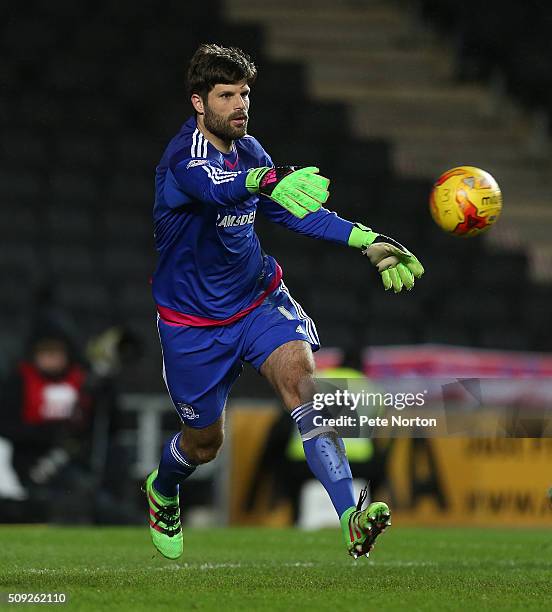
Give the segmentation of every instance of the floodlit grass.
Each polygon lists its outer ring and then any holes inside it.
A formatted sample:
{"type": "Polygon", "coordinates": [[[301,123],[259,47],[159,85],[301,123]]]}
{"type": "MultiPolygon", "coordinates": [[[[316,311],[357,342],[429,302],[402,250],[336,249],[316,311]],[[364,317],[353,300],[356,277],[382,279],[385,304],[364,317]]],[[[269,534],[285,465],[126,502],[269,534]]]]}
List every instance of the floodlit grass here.
{"type": "Polygon", "coordinates": [[[165,560],[156,553],[151,544],[147,528],[74,528],[31,526],[1,526],[0,531],[0,589],[4,592],[66,592],[69,600],[61,609],[88,610],[220,610],[227,612],[238,610],[310,610],[463,610],[550,610],[552,599],[552,530],[509,530],[392,528],[379,539],[370,559],[353,560],[347,555],[338,530],[303,532],[292,529],[229,528],[185,531],[185,555],[177,562],[165,560]]]}

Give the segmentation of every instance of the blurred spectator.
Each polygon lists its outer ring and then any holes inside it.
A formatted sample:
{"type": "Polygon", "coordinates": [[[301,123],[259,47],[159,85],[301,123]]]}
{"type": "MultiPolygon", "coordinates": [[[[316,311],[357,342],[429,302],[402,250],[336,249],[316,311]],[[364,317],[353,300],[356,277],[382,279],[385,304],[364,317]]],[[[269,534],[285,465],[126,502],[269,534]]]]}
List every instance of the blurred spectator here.
{"type": "Polygon", "coordinates": [[[92,397],[85,389],[86,371],[76,358],[70,339],[62,330],[53,327],[42,329],[33,336],[29,344],[27,357],[18,364],[3,385],[0,408],[0,434],[12,444],[12,466],[21,484],[27,492],[29,502],[24,505],[29,516],[18,515],[19,520],[46,520],[56,515],[54,506],[50,507],[49,501],[56,490],[71,487],[71,483],[78,483],[81,488],[87,469],[86,465],[89,448],[92,417],[92,397]]]}
{"type": "Polygon", "coordinates": [[[0,490],[0,496],[11,498],[13,503],[3,503],[0,520],[70,522],[128,523],[143,519],[134,498],[127,488],[139,489],[129,477],[130,459],[118,436],[122,423],[118,402],[117,377],[122,366],[140,353],[141,346],[139,340],[123,328],[113,327],[91,340],[87,346],[88,368],[78,359],[69,335],[48,316],[40,322],[29,344],[26,358],[18,363],[2,387],[0,409],[0,436],[11,444],[11,455],[2,445],[0,461],[9,462],[6,473],[12,468],[17,480],[0,490]]]}

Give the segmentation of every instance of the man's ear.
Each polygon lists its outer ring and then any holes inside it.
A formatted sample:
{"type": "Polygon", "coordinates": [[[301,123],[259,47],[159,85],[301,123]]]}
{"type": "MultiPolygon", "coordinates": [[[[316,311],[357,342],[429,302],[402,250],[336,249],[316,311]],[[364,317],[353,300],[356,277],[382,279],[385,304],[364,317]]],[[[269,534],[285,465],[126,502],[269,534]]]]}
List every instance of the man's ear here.
{"type": "Polygon", "coordinates": [[[191,95],[191,102],[194,108],[197,113],[203,115],[204,113],[204,104],[202,99],[200,95],[195,93],[191,95]]]}

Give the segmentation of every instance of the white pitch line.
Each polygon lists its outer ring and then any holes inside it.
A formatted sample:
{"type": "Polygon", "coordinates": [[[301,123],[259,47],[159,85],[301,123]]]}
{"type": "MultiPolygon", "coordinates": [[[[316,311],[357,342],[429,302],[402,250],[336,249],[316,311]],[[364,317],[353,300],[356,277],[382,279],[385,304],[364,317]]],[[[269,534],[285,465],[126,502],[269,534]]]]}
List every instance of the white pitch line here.
{"type": "MultiPolygon", "coordinates": [[[[34,574],[81,573],[85,574],[98,572],[115,573],[124,573],[141,570],[164,572],[166,571],[195,570],[203,571],[221,569],[255,568],[270,569],[281,567],[322,568],[332,566],[340,566],[344,564],[337,562],[301,562],[271,563],[250,563],[244,564],[239,562],[233,563],[229,562],[223,563],[185,563],[178,564],[169,564],[162,566],[138,566],[126,568],[99,567],[91,568],[87,567],[77,568],[16,568],[21,571],[34,574]]],[[[426,561],[383,561],[370,559],[365,562],[351,563],[351,566],[361,568],[365,565],[389,567],[425,567],[438,566],[438,563],[426,561]]]]}

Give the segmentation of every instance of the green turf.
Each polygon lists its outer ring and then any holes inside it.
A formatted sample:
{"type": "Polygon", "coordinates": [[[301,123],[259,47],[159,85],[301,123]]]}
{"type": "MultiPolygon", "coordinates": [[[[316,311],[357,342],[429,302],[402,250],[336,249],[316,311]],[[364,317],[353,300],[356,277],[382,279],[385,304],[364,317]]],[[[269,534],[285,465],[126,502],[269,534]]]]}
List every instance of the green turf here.
{"type": "Polygon", "coordinates": [[[185,532],[185,554],[179,562],[166,561],[154,553],[146,528],[71,528],[2,526],[0,530],[0,591],[27,592],[62,591],[68,593],[69,603],[56,608],[80,610],[223,610],[282,610],[379,610],[552,610],[552,531],[538,530],[412,529],[394,527],[380,539],[370,559],[353,560],[346,555],[337,529],[304,533],[293,530],[239,529],[198,530],[185,532]]]}

